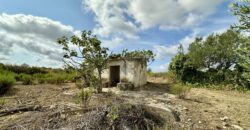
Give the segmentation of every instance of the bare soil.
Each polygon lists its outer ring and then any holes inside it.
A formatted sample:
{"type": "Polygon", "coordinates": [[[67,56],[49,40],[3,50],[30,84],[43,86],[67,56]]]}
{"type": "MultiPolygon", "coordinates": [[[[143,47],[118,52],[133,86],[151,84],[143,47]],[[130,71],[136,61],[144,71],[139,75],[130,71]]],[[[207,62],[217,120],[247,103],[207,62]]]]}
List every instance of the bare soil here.
{"type": "MultiPolygon", "coordinates": [[[[192,89],[187,99],[178,99],[175,95],[169,94],[169,89],[170,85],[167,80],[158,78],[149,80],[149,84],[135,91],[121,91],[116,88],[106,88],[102,89],[107,93],[101,94],[95,94],[91,100],[90,106],[101,106],[116,102],[127,102],[131,104],[135,104],[144,105],[157,108],[162,115],[172,117],[170,122],[168,122],[165,129],[183,129],[212,130],[219,129],[238,130],[242,129],[246,130],[250,129],[250,92],[242,93],[235,91],[219,91],[204,89],[200,89],[196,88],[192,89]]],[[[63,84],[61,85],[15,85],[9,93],[0,98],[5,99],[5,104],[0,106],[0,111],[15,108],[18,106],[29,105],[41,108],[39,111],[31,111],[15,113],[5,116],[0,116],[0,129],[40,129],[44,128],[51,129],[61,128],[59,126],[70,120],[74,120],[80,117],[81,113],[76,110],[83,108],[77,102],[75,96],[79,89],[73,84],[63,84]],[[61,113],[59,118],[57,113],[61,113]],[[38,128],[39,124],[41,124],[41,128],[38,128]],[[61,124],[57,122],[63,122],[61,124]]]]}

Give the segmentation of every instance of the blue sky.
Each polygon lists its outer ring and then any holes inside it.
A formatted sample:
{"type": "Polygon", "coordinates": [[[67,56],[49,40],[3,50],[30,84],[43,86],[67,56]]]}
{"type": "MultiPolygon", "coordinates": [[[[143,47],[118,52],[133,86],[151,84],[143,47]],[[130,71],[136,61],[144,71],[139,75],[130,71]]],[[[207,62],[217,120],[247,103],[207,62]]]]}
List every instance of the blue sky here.
{"type": "Polygon", "coordinates": [[[55,41],[59,37],[64,35],[69,36],[77,34],[82,30],[92,30],[99,38],[103,42],[103,46],[109,47],[112,52],[119,52],[124,49],[134,50],[139,49],[149,49],[155,52],[157,56],[156,61],[148,66],[154,71],[166,71],[168,64],[177,51],[178,44],[183,44],[186,51],[188,46],[196,36],[201,36],[205,37],[209,34],[214,33],[220,33],[224,31],[237,21],[230,11],[228,7],[232,0],[160,0],[156,2],[153,0],[45,0],[41,1],[35,0],[0,0],[0,62],[12,64],[21,64],[25,63],[34,66],[60,67],[63,65],[61,59],[62,51],[55,41]]]}

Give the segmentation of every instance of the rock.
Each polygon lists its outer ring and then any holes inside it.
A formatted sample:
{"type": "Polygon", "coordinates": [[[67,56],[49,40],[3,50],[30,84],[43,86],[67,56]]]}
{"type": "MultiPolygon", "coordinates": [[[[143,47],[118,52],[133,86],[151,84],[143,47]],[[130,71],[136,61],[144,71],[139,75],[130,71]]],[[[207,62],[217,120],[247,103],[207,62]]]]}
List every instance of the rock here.
{"type": "Polygon", "coordinates": [[[183,111],[184,110],[188,111],[189,109],[185,107],[183,107],[183,111]]]}
{"type": "Polygon", "coordinates": [[[231,125],[234,129],[239,130],[245,130],[243,128],[237,125],[231,125]]]}
{"type": "Polygon", "coordinates": [[[201,124],[203,122],[199,121],[198,123],[201,124]]]}
{"type": "Polygon", "coordinates": [[[66,119],[66,114],[61,114],[61,118],[64,119],[66,119]]]}
{"type": "Polygon", "coordinates": [[[191,120],[189,117],[188,121],[190,122],[191,120]]]}
{"type": "Polygon", "coordinates": [[[56,108],[56,105],[50,105],[49,109],[52,109],[56,108]]]}
{"type": "Polygon", "coordinates": [[[219,119],[222,121],[228,121],[230,119],[226,116],[222,117],[219,119]]]}

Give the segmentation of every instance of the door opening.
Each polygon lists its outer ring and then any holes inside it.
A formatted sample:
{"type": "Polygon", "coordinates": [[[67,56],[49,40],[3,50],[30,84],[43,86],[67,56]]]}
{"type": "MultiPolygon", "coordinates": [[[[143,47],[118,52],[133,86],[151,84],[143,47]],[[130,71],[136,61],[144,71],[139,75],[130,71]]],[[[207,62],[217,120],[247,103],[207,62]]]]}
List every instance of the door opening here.
{"type": "Polygon", "coordinates": [[[116,84],[120,82],[120,66],[110,66],[110,86],[111,86],[113,87],[118,85],[116,84]]]}

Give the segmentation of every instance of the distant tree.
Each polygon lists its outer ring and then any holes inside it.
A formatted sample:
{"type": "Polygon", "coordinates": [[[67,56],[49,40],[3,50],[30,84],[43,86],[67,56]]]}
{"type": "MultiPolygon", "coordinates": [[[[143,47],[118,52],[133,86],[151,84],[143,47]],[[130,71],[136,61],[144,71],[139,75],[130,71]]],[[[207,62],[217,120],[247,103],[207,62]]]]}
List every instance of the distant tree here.
{"type": "Polygon", "coordinates": [[[67,65],[72,67],[73,68],[78,68],[78,69],[81,73],[83,75],[87,73],[88,74],[92,73],[93,75],[93,70],[97,70],[98,76],[97,81],[98,79],[97,89],[98,93],[102,92],[102,79],[101,75],[103,71],[107,67],[108,55],[107,50],[108,52],[108,48],[102,47],[101,46],[101,42],[96,36],[91,33],[91,31],[83,31],[80,37],[73,35],[70,39],[70,40],[66,37],[64,36],[58,39],[58,43],[63,46],[64,54],[64,60],[67,65]]]}

